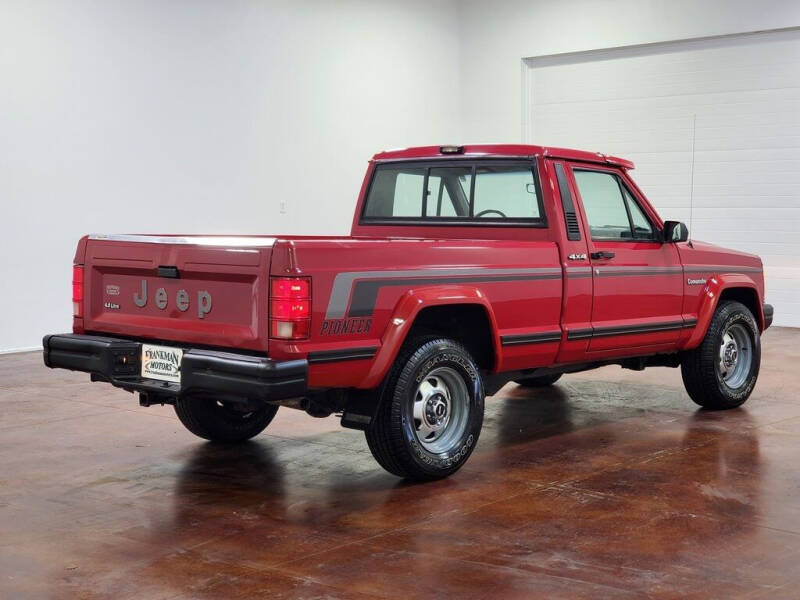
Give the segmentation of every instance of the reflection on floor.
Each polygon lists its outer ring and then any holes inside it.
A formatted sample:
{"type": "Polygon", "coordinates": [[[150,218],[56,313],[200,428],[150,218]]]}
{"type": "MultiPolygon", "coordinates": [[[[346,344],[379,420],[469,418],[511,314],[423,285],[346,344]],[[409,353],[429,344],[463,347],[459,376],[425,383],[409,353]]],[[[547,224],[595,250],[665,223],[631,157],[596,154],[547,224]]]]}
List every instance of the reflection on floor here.
{"type": "Polygon", "coordinates": [[[0,597],[112,598],[377,597],[458,595],[464,598],[597,597],[796,597],[800,576],[800,407],[795,392],[800,386],[800,330],[773,329],[765,335],[762,374],[754,395],[743,409],[721,413],[698,411],[684,392],[678,370],[654,369],[638,374],[613,367],[563,378],[553,389],[530,391],[511,384],[487,402],[484,432],[468,465],[452,479],[421,485],[406,484],[383,472],[373,461],[359,432],[341,429],[336,418],[317,420],[283,408],[265,434],[235,449],[202,442],[184,430],[169,407],[139,408],[131,395],[100,384],[89,384],[83,375],[44,370],[38,353],[0,356],[0,597]]]}

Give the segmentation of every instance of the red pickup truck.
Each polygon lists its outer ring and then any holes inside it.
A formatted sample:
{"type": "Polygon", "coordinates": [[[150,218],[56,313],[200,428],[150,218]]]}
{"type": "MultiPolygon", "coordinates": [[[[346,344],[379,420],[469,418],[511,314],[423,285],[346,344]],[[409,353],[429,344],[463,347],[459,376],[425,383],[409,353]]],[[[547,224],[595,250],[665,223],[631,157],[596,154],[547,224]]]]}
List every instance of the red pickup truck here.
{"type": "Polygon", "coordinates": [[[651,366],[680,367],[689,396],[702,407],[721,409],[740,406],[754,389],[760,365],[760,335],[771,323],[774,309],[765,303],[762,262],[755,256],[689,240],[685,224],[662,220],[630,177],[632,162],[596,153],[526,145],[427,146],[379,153],[369,163],[348,237],[258,236],[89,235],[79,241],[73,269],[73,334],[48,335],[43,339],[45,365],[91,373],[91,379],[139,393],[141,405],[173,404],[180,420],[194,434],[213,441],[238,442],[263,432],[281,405],[301,409],[318,418],[339,413],[343,426],[364,430],[370,450],[382,467],[401,477],[424,480],[446,477],[464,464],[477,443],[483,419],[484,397],[510,381],[533,387],[550,385],[564,374],[611,364],[638,370],[651,366]]]}

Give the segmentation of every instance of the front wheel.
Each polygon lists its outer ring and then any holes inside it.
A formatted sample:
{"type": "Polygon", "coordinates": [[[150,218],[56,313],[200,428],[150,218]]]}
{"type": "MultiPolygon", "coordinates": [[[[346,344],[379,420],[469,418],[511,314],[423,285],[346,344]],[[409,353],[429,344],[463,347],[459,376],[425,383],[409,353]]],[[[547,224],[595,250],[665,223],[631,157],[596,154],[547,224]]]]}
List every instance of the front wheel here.
{"type": "Polygon", "coordinates": [[[682,378],[686,389],[693,401],[704,408],[713,409],[726,409],[738,407],[744,403],[753,391],[759,373],[761,353],[759,329],[750,310],[739,302],[727,301],[720,304],[714,314],[703,342],[696,348],[683,354],[681,365],[682,378]]]}
{"type": "Polygon", "coordinates": [[[484,393],[482,381],[478,369],[468,351],[460,343],[444,338],[422,338],[407,344],[397,360],[387,380],[376,416],[365,434],[368,445],[377,462],[389,472],[408,479],[422,481],[443,478],[457,471],[466,461],[477,443],[483,421],[484,393]]]}
{"type": "Polygon", "coordinates": [[[277,405],[266,404],[254,410],[233,402],[228,402],[205,396],[188,396],[177,399],[174,407],[177,415],[184,426],[195,435],[208,440],[222,442],[240,442],[251,438],[262,432],[273,419],[278,409],[277,405]]]}

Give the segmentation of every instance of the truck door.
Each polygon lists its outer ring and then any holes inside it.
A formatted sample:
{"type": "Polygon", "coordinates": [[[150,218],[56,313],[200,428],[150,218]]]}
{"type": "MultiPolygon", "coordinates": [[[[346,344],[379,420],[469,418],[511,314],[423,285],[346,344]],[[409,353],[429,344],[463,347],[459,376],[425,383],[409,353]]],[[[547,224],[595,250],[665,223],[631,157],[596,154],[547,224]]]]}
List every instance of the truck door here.
{"type": "Polygon", "coordinates": [[[592,352],[636,348],[651,346],[666,347],[676,344],[683,326],[682,314],[683,278],[682,269],[675,244],[663,244],[660,239],[660,225],[655,214],[650,214],[620,169],[595,165],[571,164],[571,172],[583,211],[584,229],[589,232],[588,246],[593,284],[591,331],[573,332],[590,338],[588,350],[592,352]]]}

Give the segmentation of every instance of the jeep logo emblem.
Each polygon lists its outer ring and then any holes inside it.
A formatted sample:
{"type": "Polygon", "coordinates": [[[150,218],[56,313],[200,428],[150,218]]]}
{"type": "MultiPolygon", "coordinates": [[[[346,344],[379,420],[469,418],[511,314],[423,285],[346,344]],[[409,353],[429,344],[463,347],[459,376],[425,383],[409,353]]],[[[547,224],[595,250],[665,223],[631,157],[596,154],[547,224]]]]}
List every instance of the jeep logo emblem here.
{"type": "MultiPolygon", "coordinates": [[[[212,298],[210,293],[204,289],[197,292],[197,316],[201,319],[212,310],[212,298]]],[[[182,312],[186,312],[190,306],[190,298],[188,292],[184,289],[180,289],[176,292],[175,299],[175,306],[182,312]]],[[[141,279],[141,290],[133,293],[133,299],[136,306],[141,308],[145,306],[148,300],[147,287],[147,280],[141,279]]],[[[168,305],[168,296],[165,288],[161,287],[155,291],[154,302],[157,308],[164,311],[168,305]]]]}

